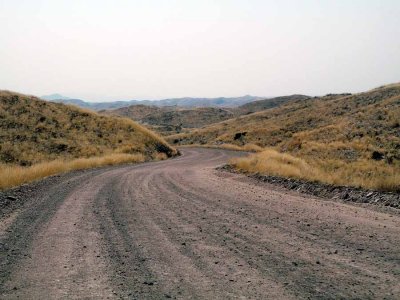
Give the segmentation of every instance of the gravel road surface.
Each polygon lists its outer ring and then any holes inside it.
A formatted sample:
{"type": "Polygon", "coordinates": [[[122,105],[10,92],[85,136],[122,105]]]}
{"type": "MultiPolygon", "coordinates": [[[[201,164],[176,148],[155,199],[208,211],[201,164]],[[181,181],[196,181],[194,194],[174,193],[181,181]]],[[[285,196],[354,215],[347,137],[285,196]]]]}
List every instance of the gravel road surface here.
{"type": "Polygon", "coordinates": [[[67,174],[46,179],[26,191],[21,207],[3,215],[0,221],[0,299],[261,299],[400,299],[400,215],[394,211],[384,211],[374,207],[320,199],[258,182],[245,176],[214,169],[241,153],[223,150],[186,148],[181,157],[160,162],[104,168],[67,174]]]}

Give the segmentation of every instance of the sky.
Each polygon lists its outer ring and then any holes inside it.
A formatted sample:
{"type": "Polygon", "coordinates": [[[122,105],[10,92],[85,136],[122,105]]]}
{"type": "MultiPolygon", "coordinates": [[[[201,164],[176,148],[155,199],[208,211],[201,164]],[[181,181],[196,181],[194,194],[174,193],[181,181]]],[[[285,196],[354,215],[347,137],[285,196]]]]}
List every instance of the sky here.
{"type": "Polygon", "coordinates": [[[322,95],[331,93],[364,91],[381,85],[400,81],[400,0],[275,0],[92,0],[0,0],[0,88],[39,96],[54,93],[92,101],[140,99],[157,99],[179,97],[233,97],[248,94],[266,97],[293,94],[322,95]]]}

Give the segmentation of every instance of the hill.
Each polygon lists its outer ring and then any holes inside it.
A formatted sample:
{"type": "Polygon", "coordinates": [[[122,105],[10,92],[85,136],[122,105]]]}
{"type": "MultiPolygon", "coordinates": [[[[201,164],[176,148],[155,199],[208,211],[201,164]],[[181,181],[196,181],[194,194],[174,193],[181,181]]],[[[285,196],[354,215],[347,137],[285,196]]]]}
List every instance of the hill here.
{"type": "Polygon", "coordinates": [[[117,108],[119,109],[102,110],[98,111],[98,113],[108,115],[120,116],[129,118],[135,121],[141,121],[146,117],[150,115],[169,111],[178,109],[176,108],[178,107],[160,107],[153,105],[146,105],[141,104],[137,105],[132,105],[127,107],[117,108]]]}
{"type": "Polygon", "coordinates": [[[202,107],[196,108],[185,108],[177,106],[165,106],[161,107],[142,105],[134,105],[112,110],[101,110],[99,113],[111,115],[117,115],[129,118],[140,123],[144,124],[153,130],[155,130],[165,135],[169,135],[186,131],[186,129],[200,128],[201,127],[237,117],[241,115],[259,111],[279,106],[292,101],[300,100],[309,98],[308,96],[298,95],[292,95],[255,101],[242,105],[238,107],[230,108],[202,107]]]}
{"type": "Polygon", "coordinates": [[[284,96],[253,101],[249,103],[244,104],[237,108],[238,112],[238,114],[247,114],[256,112],[276,107],[280,106],[291,101],[302,100],[304,100],[310,98],[309,96],[301,95],[292,95],[288,96],[284,96]]]}
{"type": "Polygon", "coordinates": [[[138,155],[144,159],[152,159],[161,155],[170,156],[176,152],[161,138],[147,129],[130,120],[121,118],[100,115],[71,106],[43,101],[35,97],[4,91],[0,91],[0,154],[0,169],[9,166],[28,166],[60,159],[67,161],[80,158],[99,157],[109,155],[138,155]]]}
{"type": "MultiPolygon", "coordinates": [[[[47,98],[54,102],[68,104],[73,104],[83,108],[91,109],[96,111],[101,110],[116,109],[133,105],[146,105],[162,107],[169,106],[177,106],[189,108],[202,107],[237,107],[246,103],[253,101],[264,99],[265,98],[247,95],[240,97],[232,97],[228,98],[224,97],[214,98],[193,98],[189,97],[181,98],[176,98],[157,100],[132,100],[124,101],[102,102],[88,102],[83,100],[66,98],[57,99],[53,98],[47,98]]],[[[46,99],[44,95],[43,99],[46,99]]]]}
{"type": "MultiPolygon", "coordinates": [[[[195,144],[206,144],[210,145],[231,144],[239,146],[254,144],[263,148],[267,147],[303,160],[307,164],[320,171],[320,175],[316,175],[310,179],[333,183],[349,184],[367,187],[380,188],[399,188],[400,162],[400,84],[393,84],[354,95],[344,94],[302,99],[287,103],[279,107],[239,117],[202,128],[189,133],[173,135],[167,138],[172,142],[180,145],[195,144]]],[[[254,162],[266,160],[259,156],[254,162]]],[[[288,164],[294,164],[282,158],[288,164]]]]}
{"type": "Polygon", "coordinates": [[[146,125],[148,127],[165,135],[173,134],[189,128],[197,128],[229,119],[235,116],[233,109],[208,107],[200,108],[193,108],[189,109],[173,106],[159,107],[155,106],[137,105],[111,110],[103,110],[98,112],[102,114],[115,115],[126,117],[146,125]]]}

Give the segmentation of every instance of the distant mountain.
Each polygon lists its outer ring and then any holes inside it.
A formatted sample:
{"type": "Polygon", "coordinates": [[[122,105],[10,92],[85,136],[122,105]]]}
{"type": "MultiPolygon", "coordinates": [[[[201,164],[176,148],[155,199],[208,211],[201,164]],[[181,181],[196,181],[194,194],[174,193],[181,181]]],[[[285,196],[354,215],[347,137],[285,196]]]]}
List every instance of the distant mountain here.
{"type": "Polygon", "coordinates": [[[152,100],[134,100],[124,101],[102,102],[88,102],[78,99],[72,99],[58,95],[62,98],[57,99],[53,96],[58,94],[51,95],[42,97],[42,99],[49,100],[55,102],[67,104],[72,104],[80,107],[98,111],[99,110],[116,109],[133,105],[149,105],[161,107],[170,106],[175,106],[191,108],[208,107],[236,107],[257,100],[265,99],[265,97],[261,97],[246,95],[247,96],[226,98],[227,97],[211,98],[193,98],[189,97],[181,98],[175,98],[150,101],[152,100]]]}
{"type": "Polygon", "coordinates": [[[53,99],[55,100],[50,100],[51,102],[60,103],[71,105],[74,105],[82,108],[94,110],[98,110],[92,107],[92,103],[79,99],[53,99]]]}
{"type": "Polygon", "coordinates": [[[50,101],[55,100],[67,100],[71,98],[67,97],[66,97],[60,94],[54,93],[56,94],[52,94],[39,97],[41,98],[41,99],[50,101]]]}
{"type": "Polygon", "coordinates": [[[241,97],[232,97],[228,98],[224,97],[214,98],[191,98],[191,97],[167,99],[156,101],[156,103],[151,103],[158,106],[175,106],[173,105],[184,107],[235,107],[254,101],[258,100],[265,99],[265,97],[261,97],[246,95],[241,97]]]}

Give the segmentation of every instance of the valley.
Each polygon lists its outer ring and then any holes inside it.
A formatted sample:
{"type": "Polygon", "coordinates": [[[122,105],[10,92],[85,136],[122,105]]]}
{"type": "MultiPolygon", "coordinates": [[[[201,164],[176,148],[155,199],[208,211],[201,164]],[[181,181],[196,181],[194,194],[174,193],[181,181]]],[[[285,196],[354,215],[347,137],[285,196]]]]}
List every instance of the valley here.
{"type": "Polygon", "coordinates": [[[0,1],[0,300],[140,299],[213,300],[400,300],[400,1],[164,1],[65,1],[5,1],[0,1]]]}
{"type": "Polygon", "coordinates": [[[4,91],[0,93],[1,138],[0,157],[0,296],[5,299],[81,298],[136,299],[194,298],[319,299],[357,298],[368,299],[396,299],[399,294],[400,197],[399,192],[399,129],[400,85],[392,84],[358,94],[331,94],[320,97],[296,95],[259,100],[234,107],[193,107],[136,105],[97,112],[59,103],[43,101],[35,97],[4,91]]]}

